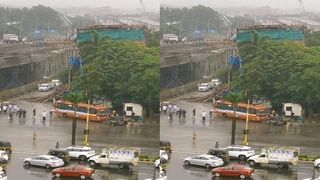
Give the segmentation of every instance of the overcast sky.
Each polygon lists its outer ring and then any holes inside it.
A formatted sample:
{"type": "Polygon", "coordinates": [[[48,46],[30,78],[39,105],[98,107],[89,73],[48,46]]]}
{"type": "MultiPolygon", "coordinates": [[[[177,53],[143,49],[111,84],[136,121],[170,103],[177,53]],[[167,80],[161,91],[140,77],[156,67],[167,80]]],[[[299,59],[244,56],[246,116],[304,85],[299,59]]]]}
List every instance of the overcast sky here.
{"type": "Polygon", "coordinates": [[[306,10],[320,10],[320,0],[160,0],[161,4],[169,5],[174,6],[189,6],[196,5],[200,4],[212,7],[236,7],[247,6],[252,7],[269,6],[275,8],[288,9],[292,9],[301,8],[301,4],[298,2],[302,2],[304,5],[306,10]]]}
{"type": "Polygon", "coordinates": [[[142,7],[140,3],[140,1],[142,1],[145,5],[146,9],[150,11],[150,10],[154,11],[159,9],[160,0],[4,0],[0,0],[0,4],[4,5],[15,6],[24,6],[28,7],[40,4],[47,6],[54,7],[82,6],[89,7],[94,7],[109,6],[114,8],[129,9],[133,9],[140,8],[142,7]]]}

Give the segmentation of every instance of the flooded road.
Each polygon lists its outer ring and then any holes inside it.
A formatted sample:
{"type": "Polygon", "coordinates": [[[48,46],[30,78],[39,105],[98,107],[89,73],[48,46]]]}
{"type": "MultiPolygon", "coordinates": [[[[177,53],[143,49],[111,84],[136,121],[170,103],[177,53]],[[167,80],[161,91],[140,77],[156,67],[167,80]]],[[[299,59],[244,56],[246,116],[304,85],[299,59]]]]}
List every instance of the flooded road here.
{"type": "MultiPolygon", "coordinates": [[[[70,146],[71,142],[71,134],[72,120],[61,117],[54,116],[50,121],[48,116],[46,121],[42,121],[41,112],[45,110],[49,112],[52,107],[50,103],[43,104],[41,103],[30,103],[17,99],[11,101],[18,104],[27,110],[27,117],[24,119],[14,115],[13,120],[9,120],[7,114],[0,114],[0,140],[10,141],[13,147],[13,151],[12,158],[9,163],[8,170],[8,179],[13,180],[29,180],[52,179],[51,173],[41,168],[36,167],[26,168],[23,167],[23,159],[33,156],[47,154],[48,150],[54,148],[57,140],[62,148],[70,146]],[[31,118],[32,108],[36,108],[36,119],[31,118]],[[32,140],[33,131],[38,135],[36,141],[33,145],[32,140]]],[[[96,153],[100,153],[102,148],[109,146],[132,147],[137,147],[141,149],[141,155],[158,156],[159,152],[159,125],[158,121],[152,121],[141,124],[130,124],[126,126],[110,126],[108,123],[90,122],[89,127],[90,131],[89,138],[89,145],[96,150],[96,153]]],[[[141,163],[136,167],[134,167],[133,172],[121,171],[114,169],[98,169],[94,177],[95,180],[106,180],[110,179],[133,180],[144,179],[153,177],[154,169],[152,163],[141,163]]],[[[84,120],[77,120],[77,126],[76,145],[83,145],[85,124],[84,120]]],[[[77,161],[72,162],[77,164],[77,161]]]]}
{"type": "MultiPolygon", "coordinates": [[[[201,121],[201,112],[206,111],[208,113],[211,108],[211,104],[192,103],[177,99],[174,99],[170,101],[187,110],[187,114],[185,119],[180,119],[175,115],[173,120],[168,120],[168,114],[162,113],[160,118],[161,140],[170,140],[173,146],[173,152],[168,167],[167,175],[170,180],[180,178],[194,180],[211,179],[211,174],[202,168],[194,167],[187,168],[183,167],[183,159],[189,156],[198,154],[207,153],[208,149],[214,147],[217,140],[222,148],[230,145],[231,137],[231,120],[224,118],[214,116],[210,121],[208,116],[206,121],[201,121]],[[197,134],[195,143],[192,142],[192,135],[194,131],[197,134]],[[196,118],[192,119],[192,109],[196,108],[196,118]]],[[[309,123],[301,124],[296,124],[285,126],[271,126],[266,123],[249,122],[249,145],[255,149],[258,154],[262,148],[268,145],[283,146],[291,146],[300,147],[301,154],[305,154],[320,155],[320,142],[317,137],[319,132],[320,124],[313,124],[309,123]]],[[[275,179],[284,180],[288,179],[299,180],[307,177],[311,177],[313,172],[313,167],[311,163],[300,163],[289,171],[287,170],[279,170],[273,167],[269,167],[257,168],[253,179],[258,180],[270,179],[271,180],[275,179]]],[[[245,121],[237,120],[236,144],[242,144],[243,138],[243,131],[245,127],[245,121]]],[[[319,170],[317,170],[315,175],[320,176],[319,170]]]]}

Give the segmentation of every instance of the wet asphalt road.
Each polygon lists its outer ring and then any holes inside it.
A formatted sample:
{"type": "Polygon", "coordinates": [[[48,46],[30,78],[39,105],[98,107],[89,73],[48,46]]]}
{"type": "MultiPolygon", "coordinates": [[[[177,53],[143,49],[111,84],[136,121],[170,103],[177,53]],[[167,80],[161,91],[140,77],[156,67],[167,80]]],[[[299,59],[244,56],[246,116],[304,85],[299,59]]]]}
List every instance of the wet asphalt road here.
{"type": "MultiPolygon", "coordinates": [[[[58,140],[61,148],[70,146],[71,142],[71,130],[72,120],[54,116],[52,120],[41,121],[41,112],[44,110],[49,111],[52,107],[50,103],[45,104],[37,103],[31,103],[16,99],[11,101],[20,105],[27,110],[27,119],[20,119],[15,115],[13,120],[9,120],[6,114],[0,114],[0,140],[7,140],[11,142],[13,146],[13,153],[8,168],[8,180],[39,180],[52,179],[51,173],[44,169],[36,167],[26,168],[23,167],[23,159],[29,157],[48,153],[49,148],[54,148],[58,140]],[[34,121],[31,117],[31,111],[35,107],[38,112],[34,121]],[[37,139],[35,144],[32,143],[32,135],[34,131],[37,135],[37,139]]],[[[89,124],[90,133],[89,138],[90,146],[96,150],[96,153],[100,153],[102,148],[108,145],[114,146],[135,147],[140,147],[142,155],[158,156],[159,150],[159,123],[155,122],[149,122],[141,125],[137,124],[133,124],[125,126],[111,126],[106,123],[93,122],[89,124]]],[[[134,180],[150,178],[153,176],[154,172],[153,164],[147,163],[141,163],[130,172],[116,169],[98,169],[94,177],[95,180],[134,180]]],[[[85,128],[85,121],[79,120],[77,124],[77,128],[76,145],[83,145],[83,131],[85,128]]],[[[71,163],[79,163],[77,160],[71,163]]],[[[33,95],[38,95],[38,92],[33,95]]]]}
{"type": "MultiPolygon", "coordinates": [[[[210,112],[211,104],[190,103],[183,100],[174,99],[170,101],[181,106],[187,110],[187,115],[186,119],[179,119],[176,115],[173,120],[168,120],[168,114],[161,114],[160,121],[160,127],[161,131],[160,136],[162,140],[170,140],[173,146],[173,152],[168,165],[167,175],[170,180],[180,179],[191,180],[206,180],[211,179],[211,173],[202,168],[198,167],[193,167],[187,168],[183,167],[183,159],[189,156],[206,153],[209,148],[213,148],[216,141],[223,147],[230,145],[231,137],[231,120],[219,117],[215,117],[211,120],[201,121],[201,111],[210,112]],[[194,121],[191,115],[192,108],[196,108],[196,117],[194,121]],[[197,135],[196,142],[192,143],[192,136],[193,130],[197,135]]],[[[320,124],[309,124],[282,126],[271,126],[265,123],[257,123],[253,122],[249,124],[250,133],[249,136],[249,145],[255,149],[258,154],[261,148],[267,145],[288,146],[293,146],[300,147],[301,154],[307,154],[320,155],[320,142],[318,136],[320,124]]],[[[252,178],[255,180],[299,180],[307,177],[311,177],[313,172],[313,167],[311,163],[300,163],[296,166],[292,167],[290,171],[278,169],[272,166],[266,167],[257,167],[256,172],[252,178]]],[[[245,121],[237,120],[236,144],[241,144],[243,140],[242,132],[245,126],[245,121]]],[[[198,91],[185,96],[199,96],[198,91]]],[[[316,175],[320,177],[320,170],[316,170],[316,175]]],[[[221,179],[233,179],[231,178],[220,178],[221,179]]]]}

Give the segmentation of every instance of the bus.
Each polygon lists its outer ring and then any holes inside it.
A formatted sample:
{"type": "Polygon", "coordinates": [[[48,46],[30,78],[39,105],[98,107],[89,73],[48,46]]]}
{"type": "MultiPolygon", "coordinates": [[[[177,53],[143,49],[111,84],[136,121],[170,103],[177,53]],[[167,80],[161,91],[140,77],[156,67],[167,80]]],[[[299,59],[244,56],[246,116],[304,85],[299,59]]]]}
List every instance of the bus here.
{"type": "MultiPolygon", "coordinates": [[[[260,121],[268,120],[270,117],[271,112],[269,108],[263,105],[255,105],[249,104],[249,110],[248,117],[249,121],[253,121],[262,122],[260,121]]],[[[234,116],[234,110],[231,102],[225,101],[223,100],[219,100],[214,102],[213,113],[218,116],[221,116],[229,118],[233,118],[234,116]]],[[[248,104],[244,103],[237,103],[236,112],[236,117],[237,119],[246,120],[247,114],[247,110],[248,104]]]]}
{"type": "MultiPolygon", "coordinates": [[[[77,119],[87,120],[87,115],[88,109],[89,107],[89,120],[92,121],[104,121],[109,119],[110,115],[110,109],[107,107],[103,105],[95,105],[83,103],[78,103],[77,106],[76,115],[77,119]]],[[[66,118],[73,118],[74,116],[74,110],[73,103],[63,100],[57,100],[54,105],[54,110],[53,112],[60,116],[62,116],[66,118]]]]}

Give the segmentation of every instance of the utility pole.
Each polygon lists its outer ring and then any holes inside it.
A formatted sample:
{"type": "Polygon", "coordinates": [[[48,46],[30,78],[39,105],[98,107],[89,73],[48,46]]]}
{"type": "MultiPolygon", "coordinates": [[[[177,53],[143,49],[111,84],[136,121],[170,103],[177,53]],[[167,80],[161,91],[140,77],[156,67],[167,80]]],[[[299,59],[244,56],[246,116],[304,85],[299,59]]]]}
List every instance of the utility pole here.
{"type": "Polygon", "coordinates": [[[245,129],[243,133],[244,135],[244,139],[243,144],[245,145],[249,145],[248,140],[248,130],[249,116],[249,101],[248,99],[247,105],[246,120],[246,124],[245,129]]]}
{"type": "MultiPolygon", "coordinates": [[[[89,146],[89,142],[88,138],[89,132],[89,108],[90,102],[88,98],[87,116],[86,119],[86,128],[84,132],[85,135],[84,140],[84,146],[89,146]]],[[[87,95],[87,92],[86,93],[87,95]]]]}

